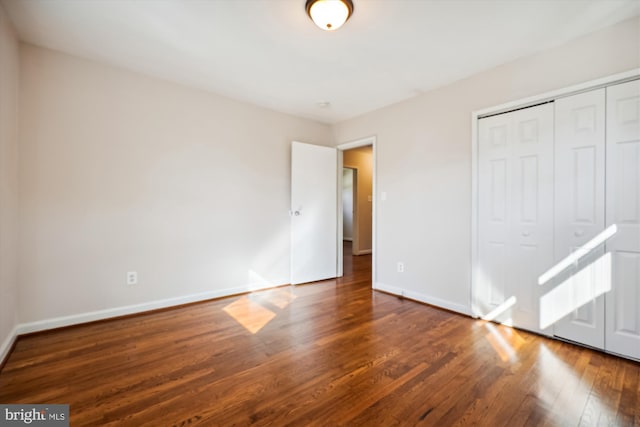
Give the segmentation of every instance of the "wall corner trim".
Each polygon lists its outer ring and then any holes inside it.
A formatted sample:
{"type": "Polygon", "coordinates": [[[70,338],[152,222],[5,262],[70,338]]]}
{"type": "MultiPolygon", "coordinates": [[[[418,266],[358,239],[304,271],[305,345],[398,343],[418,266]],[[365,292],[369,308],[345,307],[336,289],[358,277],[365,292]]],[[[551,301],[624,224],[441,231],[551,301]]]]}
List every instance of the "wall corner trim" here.
{"type": "Polygon", "coordinates": [[[19,325],[16,325],[11,331],[5,339],[0,346],[0,369],[2,368],[7,360],[15,342],[18,336],[19,325]]]}

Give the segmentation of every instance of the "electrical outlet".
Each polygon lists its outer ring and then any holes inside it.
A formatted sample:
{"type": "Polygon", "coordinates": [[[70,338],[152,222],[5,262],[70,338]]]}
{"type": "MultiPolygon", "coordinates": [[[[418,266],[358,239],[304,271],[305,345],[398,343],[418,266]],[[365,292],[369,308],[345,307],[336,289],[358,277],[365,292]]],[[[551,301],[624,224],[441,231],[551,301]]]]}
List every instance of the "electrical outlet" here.
{"type": "Polygon", "coordinates": [[[402,262],[398,262],[397,265],[397,272],[399,273],[403,273],[404,271],[404,263],[402,262]]]}
{"type": "Polygon", "coordinates": [[[136,285],[138,281],[138,279],[137,272],[127,272],[126,281],[127,285],[136,285]]]}

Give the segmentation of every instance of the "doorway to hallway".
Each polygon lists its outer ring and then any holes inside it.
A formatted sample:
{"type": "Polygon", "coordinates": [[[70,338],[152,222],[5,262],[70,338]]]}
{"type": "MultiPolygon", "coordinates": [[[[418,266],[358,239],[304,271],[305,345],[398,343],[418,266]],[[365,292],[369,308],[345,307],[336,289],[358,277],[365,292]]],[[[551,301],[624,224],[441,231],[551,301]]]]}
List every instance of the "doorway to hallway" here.
{"type": "Polygon", "coordinates": [[[347,283],[367,281],[371,284],[372,276],[372,254],[361,255],[357,256],[353,255],[352,246],[352,242],[344,240],[343,243],[343,256],[342,260],[343,264],[343,276],[338,279],[338,283],[347,283]]]}
{"type": "Polygon", "coordinates": [[[340,154],[342,168],[341,177],[341,219],[342,255],[339,259],[342,263],[341,270],[346,280],[355,275],[366,275],[367,280],[371,281],[372,273],[373,236],[374,174],[374,148],[372,143],[343,149],[340,154]]]}

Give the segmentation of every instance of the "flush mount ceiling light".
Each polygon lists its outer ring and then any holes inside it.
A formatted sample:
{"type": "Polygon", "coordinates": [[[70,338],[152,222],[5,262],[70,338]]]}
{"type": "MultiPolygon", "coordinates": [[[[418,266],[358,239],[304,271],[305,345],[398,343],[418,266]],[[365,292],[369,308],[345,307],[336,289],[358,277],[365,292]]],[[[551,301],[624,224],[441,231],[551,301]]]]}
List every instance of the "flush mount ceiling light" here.
{"type": "Polygon", "coordinates": [[[306,11],[309,16],[317,26],[324,30],[331,31],[338,29],[347,21],[352,14],[354,9],[352,0],[306,0],[306,11]]]}

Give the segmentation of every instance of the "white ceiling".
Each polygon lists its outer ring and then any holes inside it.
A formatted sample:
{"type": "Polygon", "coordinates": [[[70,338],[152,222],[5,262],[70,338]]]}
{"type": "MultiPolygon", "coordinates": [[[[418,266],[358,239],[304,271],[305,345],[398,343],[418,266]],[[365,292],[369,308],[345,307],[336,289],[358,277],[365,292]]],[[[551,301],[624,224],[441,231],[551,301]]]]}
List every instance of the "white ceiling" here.
{"type": "Polygon", "coordinates": [[[329,123],[333,123],[371,111],[515,59],[559,44],[640,14],[640,0],[354,0],[355,10],[351,19],[337,32],[325,32],[316,27],[305,14],[305,0],[1,0],[22,39],[30,43],[119,66],[280,111],[329,123]],[[330,102],[329,107],[318,106],[322,102],[330,102]]]}

